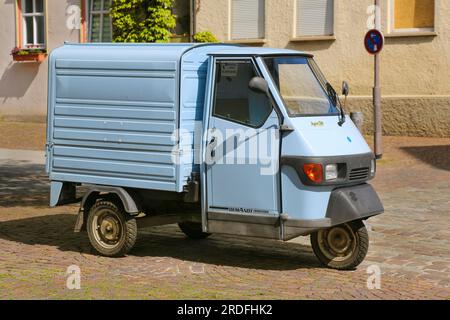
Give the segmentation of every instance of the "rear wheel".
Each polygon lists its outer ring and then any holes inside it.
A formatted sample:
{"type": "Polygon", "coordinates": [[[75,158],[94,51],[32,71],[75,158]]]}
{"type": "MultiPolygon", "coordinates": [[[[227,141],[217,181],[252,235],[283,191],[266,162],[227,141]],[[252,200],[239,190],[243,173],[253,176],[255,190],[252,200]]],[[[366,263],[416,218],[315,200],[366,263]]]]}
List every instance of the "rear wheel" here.
{"type": "Polygon", "coordinates": [[[202,232],[202,225],[201,223],[189,222],[183,222],[178,224],[182,232],[187,236],[192,239],[204,239],[210,236],[212,234],[202,232]]]}
{"type": "Polygon", "coordinates": [[[137,227],[136,220],[127,214],[123,209],[120,203],[116,201],[104,200],[99,200],[90,209],[87,222],[87,229],[90,242],[96,251],[102,255],[110,257],[118,257],[126,255],[133,247],[136,241],[137,235],[137,227]]]}
{"type": "Polygon", "coordinates": [[[317,231],[311,235],[311,243],[313,251],[322,264],[330,268],[341,270],[351,270],[356,268],[364,259],[367,253],[369,244],[369,240],[367,231],[362,221],[356,221],[317,231]]]}

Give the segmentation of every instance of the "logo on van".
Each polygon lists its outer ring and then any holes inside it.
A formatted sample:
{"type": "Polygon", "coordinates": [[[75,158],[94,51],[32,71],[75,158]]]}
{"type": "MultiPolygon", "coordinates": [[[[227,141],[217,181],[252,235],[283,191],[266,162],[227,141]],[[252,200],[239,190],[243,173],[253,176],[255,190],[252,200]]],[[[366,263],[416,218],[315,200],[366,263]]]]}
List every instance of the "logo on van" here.
{"type": "Polygon", "coordinates": [[[228,208],[229,213],[230,212],[245,213],[249,214],[254,213],[254,210],[253,209],[239,208],[228,208]]]}
{"type": "Polygon", "coordinates": [[[318,121],[314,122],[311,122],[311,126],[316,127],[322,127],[324,126],[324,122],[322,121],[318,121]]]}

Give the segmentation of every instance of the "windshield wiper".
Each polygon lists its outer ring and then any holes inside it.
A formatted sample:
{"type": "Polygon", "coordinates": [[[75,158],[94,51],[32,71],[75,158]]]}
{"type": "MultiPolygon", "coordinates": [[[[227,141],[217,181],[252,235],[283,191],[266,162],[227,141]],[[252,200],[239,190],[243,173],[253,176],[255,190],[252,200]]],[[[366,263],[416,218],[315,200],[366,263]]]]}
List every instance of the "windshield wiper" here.
{"type": "Polygon", "coordinates": [[[346,119],[344,109],[339,97],[336,92],[332,86],[329,82],[328,83],[327,81],[326,86],[327,93],[330,99],[334,106],[338,107],[339,111],[339,118],[338,125],[341,126],[345,123],[346,119]]]}

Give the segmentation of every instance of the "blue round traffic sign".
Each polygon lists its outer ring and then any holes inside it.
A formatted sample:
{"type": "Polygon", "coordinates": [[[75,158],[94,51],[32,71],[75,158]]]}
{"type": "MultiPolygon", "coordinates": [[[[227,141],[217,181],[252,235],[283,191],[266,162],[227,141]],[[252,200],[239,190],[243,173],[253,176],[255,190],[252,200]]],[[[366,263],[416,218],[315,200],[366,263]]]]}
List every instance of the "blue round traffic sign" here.
{"type": "Polygon", "coordinates": [[[364,40],[364,44],[367,51],[371,54],[377,54],[382,50],[384,43],[384,37],[382,33],[378,30],[376,29],[372,29],[367,32],[367,33],[364,40]]]}

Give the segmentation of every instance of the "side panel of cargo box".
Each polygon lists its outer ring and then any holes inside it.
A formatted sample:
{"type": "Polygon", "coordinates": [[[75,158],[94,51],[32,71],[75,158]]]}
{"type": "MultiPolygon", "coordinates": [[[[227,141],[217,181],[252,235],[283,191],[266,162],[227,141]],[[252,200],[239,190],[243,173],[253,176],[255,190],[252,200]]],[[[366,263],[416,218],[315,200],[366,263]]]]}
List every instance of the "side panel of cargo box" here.
{"type": "Polygon", "coordinates": [[[205,95],[207,71],[207,55],[202,52],[203,48],[199,47],[187,52],[183,57],[182,63],[181,78],[182,83],[181,87],[180,102],[180,148],[182,156],[180,163],[180,172],[181,176],[180,179],[186,181],[190,177],[192,172],[200,173],[200,145],[203,131],[203,124],[202,126],[205,95]]]}
{"type": "Polygon", "coordinates": [[[48,146],[48,168],[50,180],[181,192],[184,184],[181,178],[180,166],[171,160],[178,152],[173,135],[179,125],[179,100],[180,58],[187,48],[180,45],[167,46],[135,45],[126,46],[102,45],[67,45],[54,51],[50,59],[48,146]]]}

